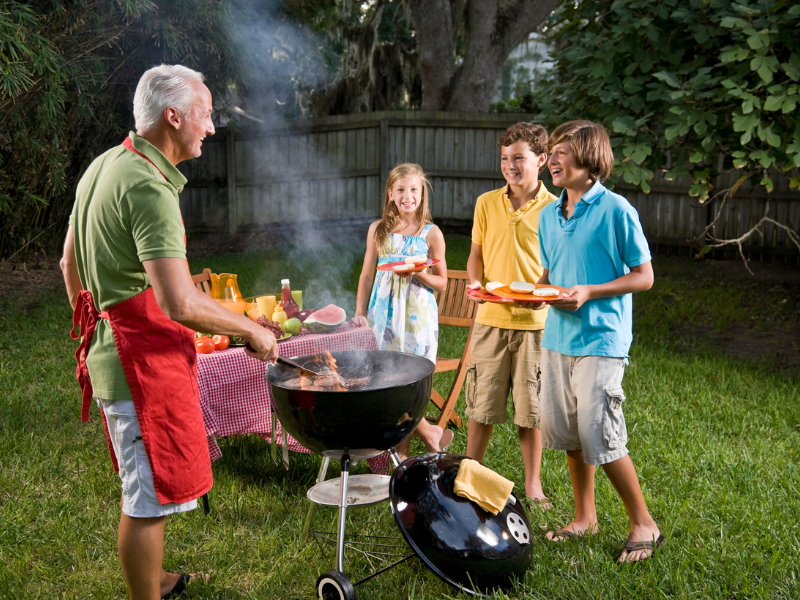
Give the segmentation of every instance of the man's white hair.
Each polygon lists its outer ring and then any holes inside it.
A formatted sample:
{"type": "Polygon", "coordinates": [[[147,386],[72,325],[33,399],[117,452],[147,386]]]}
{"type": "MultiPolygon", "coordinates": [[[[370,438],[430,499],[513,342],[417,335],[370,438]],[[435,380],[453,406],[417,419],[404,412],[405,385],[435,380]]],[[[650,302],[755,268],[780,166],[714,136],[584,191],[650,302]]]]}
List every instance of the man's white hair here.
{"type": "Polygon", "coordinates": [[[195,100],[195,91],[192,85],[192,81],[204,82],[204,76],[198,72],[181,65],[167,65],[163,64],[152,68],[145,72],[140,79],[135,92],[133,104],[136,131],[147,131],[157,124],[163,116],[165,109],[172,106],[187,118],[191,115],[191,110],[195,100]]]}

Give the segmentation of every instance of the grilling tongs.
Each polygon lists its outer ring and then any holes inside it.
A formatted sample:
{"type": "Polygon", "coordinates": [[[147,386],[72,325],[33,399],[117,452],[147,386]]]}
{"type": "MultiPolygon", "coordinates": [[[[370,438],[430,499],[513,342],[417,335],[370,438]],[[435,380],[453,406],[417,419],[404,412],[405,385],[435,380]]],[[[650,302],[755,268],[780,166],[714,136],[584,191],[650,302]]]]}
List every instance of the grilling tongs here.
{"type": "MultiPolygon", "coordinates": [[[[322,372],[313,370],[301,365],[298,363],[292,360],[279,355],[276,359],[276,362],[292,368],[300,370],[301,374],[312,375],[319,377],[335,377],[343,386],[343,379],[334,370],[326,369],[327,372],[322,372]]],[[[249,350],[253,351],[252,345],[251,347],[248,341],[245,345],[249,350]]]]}
{"type": "Polygon", "coordinates": [[[332,372],[325,373],[319,372],[309,369],[290,359],[283,357],[279,355],[276,359],[276,362],[280,363],[286,366],[301,370],[301,374],[312,375],[321,377],[325,376],[329,376],[333,374],[332,372]]]}

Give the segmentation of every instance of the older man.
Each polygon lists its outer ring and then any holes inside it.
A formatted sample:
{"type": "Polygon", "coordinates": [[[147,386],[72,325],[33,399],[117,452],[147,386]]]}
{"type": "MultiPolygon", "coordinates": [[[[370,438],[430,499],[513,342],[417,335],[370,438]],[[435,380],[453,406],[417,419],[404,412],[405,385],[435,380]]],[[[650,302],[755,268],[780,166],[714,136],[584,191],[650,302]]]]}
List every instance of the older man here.
{"type": "Polygon", "coordinates": [[[211,469],[196,381],[196,355],[192,330],[241,336],[249,341],[254,358],[272,361],[278,354],[273,334],[248,319],[227,310],[194,287],[186,261],[185,236],[177,196],[187,181],[175,166],[182,161],[199,156],[203,138],[215,132],[211,119],[212,98],[201,74],[181,66],[160,65],[143,74],[133,99],[136,128],[122,144],[96,158],[79,182],[61,263],[69,298],[75,312],[73,321],[83,339],[78,350],[78,377],[83,393],[82,419],[87,420],[92,397],[102,409],[113,462],[122,482],[122,511],[118,540],[119,558],[132,600],[152,600],[179,594],[192,576],[165,572],[162,567],[165,515],[195,509],[198,498],[212,487],[211,469]]]}

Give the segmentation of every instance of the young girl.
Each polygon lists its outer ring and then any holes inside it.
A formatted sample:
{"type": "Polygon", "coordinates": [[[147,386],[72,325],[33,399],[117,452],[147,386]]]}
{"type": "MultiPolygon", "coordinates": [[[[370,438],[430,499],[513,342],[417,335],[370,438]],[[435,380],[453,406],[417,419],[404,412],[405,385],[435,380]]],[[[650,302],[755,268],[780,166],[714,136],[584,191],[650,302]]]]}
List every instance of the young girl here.
{"type": "MultiPolygon", "coordinates": [[[[380,349],[411,353],[422,356],[435,363],[438,344],[438,311],[433,291],[444,292],[447,284],[447,272],[445,258],[445,244],[442,232],[432,223],[428,205],[429,184],[421,167],[415,164],[407,163],[396,166],[390,173],[386,185],[383,218],[371,224],[368,234],[366,252],[358,288],[355,321],[373,327],[380,349]],[[394,272],[376,271],[377,265],[400,261],[417,254],[441,261],[426,271],[402,274],[394,272]]],[[[423,419],[416,431],[429,451],[441,451],[452,439],[453,433],[423,419]]],[[[404,457],[409,444],[408,440],[396,449],[404,457]]]]}

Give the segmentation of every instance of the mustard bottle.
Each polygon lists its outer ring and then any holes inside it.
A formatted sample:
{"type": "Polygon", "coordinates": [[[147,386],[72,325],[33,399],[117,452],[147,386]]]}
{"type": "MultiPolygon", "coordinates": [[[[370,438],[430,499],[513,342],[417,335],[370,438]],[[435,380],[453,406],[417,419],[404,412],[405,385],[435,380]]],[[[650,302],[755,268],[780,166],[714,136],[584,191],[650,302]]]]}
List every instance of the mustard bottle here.
{"type": "Polygon", "coordinates": [[[276,304],[274,311],[272,315],[271,320],[278,323],[283,327],[283,323],[287,320],[287,315],[283,308],[282,301],[276,304]]]}

